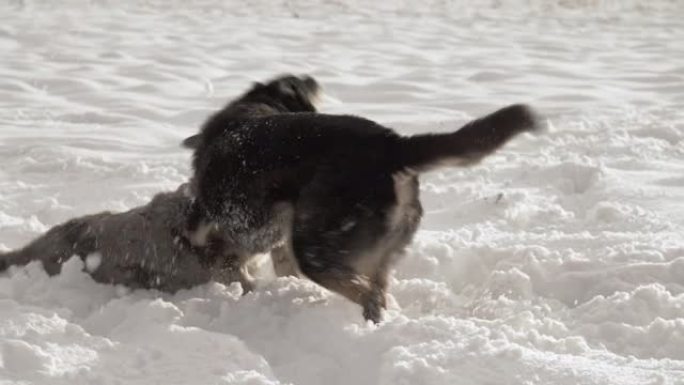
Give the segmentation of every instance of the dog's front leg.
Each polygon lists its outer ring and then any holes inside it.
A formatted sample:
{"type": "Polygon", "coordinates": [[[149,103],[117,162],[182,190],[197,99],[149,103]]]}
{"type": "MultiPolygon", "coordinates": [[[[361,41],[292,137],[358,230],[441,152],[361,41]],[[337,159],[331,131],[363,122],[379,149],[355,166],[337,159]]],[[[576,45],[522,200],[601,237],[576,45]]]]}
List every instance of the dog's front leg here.
{"type": "Polygon", "coordinates": [[[249,273],[247,269],[247,263],[252,256],[243,256],[231,253],[232,254],[225,254],[217,258],[215,265],[211,269],[211,276],[214,281],[227,285],[231,284],[233,282],[240,282],[243,289],[243,295],[246,294],[254,289],[254,280],[249,273]]]}
{"type": "Polygon", "coordinates": [[[274,270],[276,277],[282,277],[291,276],[298,277],[299,274],[296,260],[289,244],[284,244],[274,248],[270,253],[274,270]]]}

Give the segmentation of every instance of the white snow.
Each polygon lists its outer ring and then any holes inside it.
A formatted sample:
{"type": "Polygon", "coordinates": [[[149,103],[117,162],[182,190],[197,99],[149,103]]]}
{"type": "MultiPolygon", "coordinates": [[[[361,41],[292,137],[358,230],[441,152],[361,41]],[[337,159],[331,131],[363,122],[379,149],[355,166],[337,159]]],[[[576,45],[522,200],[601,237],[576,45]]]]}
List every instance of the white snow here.
{"type": "MultiPolygon", "coordinates": [[[[420,231],[393,276],[387,321],[376,327],[362,322],[359,308],[307,281],[292,278],[264,281],[259,289],[243,297],[239,287],[209,284],[173,295],[95,284],[78,258],[68,260],[61,275],[49,278],[37,263],[0,274],[0,384],[456,384],[684,384],[684,48],[684,3],[676,0],[592,0],[402,1],[314,0],[266,1],[4,0],[0,10],[0,250],[19,247],[52,226],[72,217],[104,210],[123,210],[145,203],[156,192],[174,189],[188,178],[190,154],[179,147],[180,140],[193,133],[209,113],[256,81],[284,72],[308,72],[320,80],[328,93],[322,108],[327,112],[362,114],[406,133],[452,130],[471,118],[513,102],[529,102],[545,114],[549,128],[546,134],[521,138],[473,169],[442,170],[422,177],[422,195],[427,212],[420,231]]],[[[96,269],[96,255],[84,267],[96,269]]]]}

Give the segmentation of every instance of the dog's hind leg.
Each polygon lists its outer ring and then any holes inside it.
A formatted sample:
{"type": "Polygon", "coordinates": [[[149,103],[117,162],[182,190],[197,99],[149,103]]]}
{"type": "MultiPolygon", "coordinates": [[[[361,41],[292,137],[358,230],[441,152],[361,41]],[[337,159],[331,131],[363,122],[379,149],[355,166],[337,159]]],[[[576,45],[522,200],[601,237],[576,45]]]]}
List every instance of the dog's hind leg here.
{"type": "Polygon", "coordinates": [[[364,318],[378,324],[382,318],[382,310],[385,305],[384,290],[380,287],[372,280],[365,276],[359,274],[349,267],[341,265],[320,267],[310,263],[299,263],[303,274],[313,281],[329,290],[333,291],[362,306],[364,318]]]}
{"type": "MultiPolygon", "coordinates": [[[[340,237],[338,233],[329,233],[313,231],[302,234],[302,229],[295,228],[294,249],[297,262],[302,273],[315,282],[341,295],[362,306],[364,319],[377,323],[381,321],[383,310],[387,307],[386,295],[391,268],[403,252],[403,248],[410,238],[409,234],[392,234],[386,237],[368,240],[375,245],[358,248],[351,252],[347,246],[363,241],[359,235],[350,238],[340,237]]],[[[369,227],[372,223],[366,222],[369,227]]],[[[361,218],[356,217],[362,222],[361,218]]]]}
{"type": "Polygon", "coordinates": [[[303,234],[295,229],[295,236],[293,240],[294,255],[302,274],[318,284],[345,297],[363,307],[363,315],[366,320],[370,320],[375,323],[379,323],[382,318],[382,310],[385,306],[385,291],[387,279],[385,275],[377,275],[375,270],[363,269],[370,274],[364,274],[354,262],[364,257],[354,255],[345,248],[334,244],[323,244],[319,242],[327,237],[315,231],[303,234]]]}
{"type": "Polygon", "coordinates": [[[346,170],[341,166],[333,169],[322,169],[298,197],[292,228],[292,243],[294,255],[302,273],[315,282],[341,295],[362,306],[365,319],[378,323],[382,316],[382,310],[385,306],[386,268],[382,274],[378,274],[388,254],[394,250],[394,245],[386,243],[387,233],[391,228],[387,217],[394,200],[394,184],[391,175],[346,170]],[[374,186],[369,189],[359,186],[374,186]]]}

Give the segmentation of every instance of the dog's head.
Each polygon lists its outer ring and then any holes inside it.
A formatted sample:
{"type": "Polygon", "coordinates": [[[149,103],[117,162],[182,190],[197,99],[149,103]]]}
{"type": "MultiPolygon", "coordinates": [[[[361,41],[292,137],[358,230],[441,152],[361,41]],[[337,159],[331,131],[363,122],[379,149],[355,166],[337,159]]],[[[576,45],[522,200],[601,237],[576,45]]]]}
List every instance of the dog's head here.
{"type": "Polygon", "coordinates": [[[283,112],[316,112],[316,103],[321,90],[319,84],[315,79],[308,75],[296,76],[288,74],[277,77],[266,83],[255,83],[252,88],[240,99],[243,101],[254,101],[277,104],[281,108],[288,110],[283,112]]]}
{"type": "MultiPolygon", "coordinates": [[[[320,96],[321,88],[319,84],[313,77],[307,75],[297,76],[289,74],[282,75],[264,83],[256,82],[250,90],[232,102],[218,114],[223,118],[234,114],[245,115],[246,110],[248,115],[258,115],[265,111],[269,113],[300,112],[317,112],[316,105],[320,96]]],[[[198,148],[201,137],[200,133],[187,138],[183,142],[183,146],[187,148],[198,148]]]]}

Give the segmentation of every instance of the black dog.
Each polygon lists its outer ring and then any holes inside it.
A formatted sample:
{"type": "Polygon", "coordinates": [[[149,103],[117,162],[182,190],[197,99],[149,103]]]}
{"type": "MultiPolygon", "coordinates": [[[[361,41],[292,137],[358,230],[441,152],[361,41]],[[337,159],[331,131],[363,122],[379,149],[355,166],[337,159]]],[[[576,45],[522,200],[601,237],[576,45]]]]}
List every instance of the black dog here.
{"type": "Polygon", "coordinates": [[[518,134],[536,129],[537,121],[531,110],[523,105],[510,106],[467,124],[458,131],[445,134],[425,134],[406,137],[376,123],[359,117],[315,113],[312,102],[320,87],[311,77],[284,76],[265,84],[257,84],[243,96],[209,119],[198,135],[185,142],[195,148],[193,190],[196,197],[187,234],[193,244],[203,246],[213,237],[219,237],[236,256],[235,260],[241,263],[255,253],[265,252],[278,245],[296,261],[300,271],[315,282],[361,305],[366,319],[379,323],[384,306],[388,271],[395,259],[410,242],[422,216],[417,174],[440,166],[467,166],[480,161],[518,134]]]}

